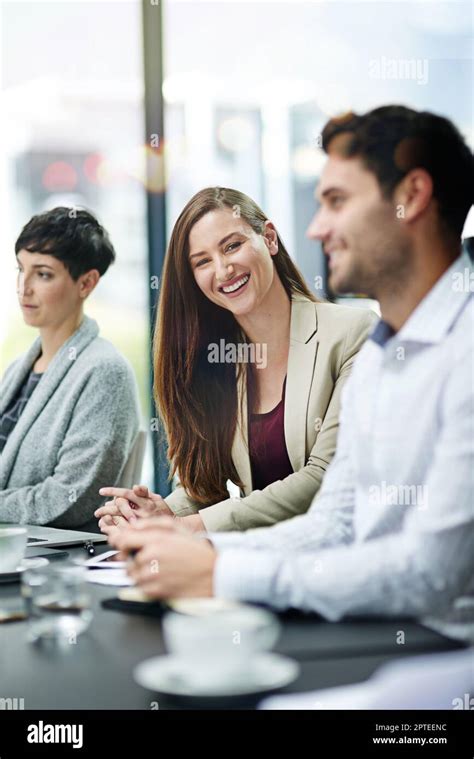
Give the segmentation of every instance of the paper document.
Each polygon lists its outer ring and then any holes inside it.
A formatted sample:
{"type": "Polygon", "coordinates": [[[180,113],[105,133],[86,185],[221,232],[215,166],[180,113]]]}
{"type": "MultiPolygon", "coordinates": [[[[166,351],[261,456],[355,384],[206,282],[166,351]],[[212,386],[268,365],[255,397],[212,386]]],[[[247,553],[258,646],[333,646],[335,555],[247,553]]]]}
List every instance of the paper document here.
{"type": "Polygon", "coordinates": [[[126,570],[121,568],[115,569],[106,568],[108,569],[99,569],[89,570],[87,574],[87,581],[93,583],[114,586],[131,586],[135,584],[126,572],[126,570]]]}

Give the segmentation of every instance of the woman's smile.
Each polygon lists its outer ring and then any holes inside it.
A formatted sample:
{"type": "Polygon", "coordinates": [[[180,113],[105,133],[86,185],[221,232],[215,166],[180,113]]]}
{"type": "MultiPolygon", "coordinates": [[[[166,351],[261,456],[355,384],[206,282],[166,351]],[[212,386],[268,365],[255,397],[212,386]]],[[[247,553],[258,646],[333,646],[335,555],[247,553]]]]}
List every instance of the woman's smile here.
{"type": "Polygon", "coordinates": [[[218,288],[219,291],[227,297],[231,297],[231,298],[239,296],[246,288],[251,276],[250,272],[246,273],[247,274],[237,276],[228,281],[225,285],[220,285],[218,288]]]}

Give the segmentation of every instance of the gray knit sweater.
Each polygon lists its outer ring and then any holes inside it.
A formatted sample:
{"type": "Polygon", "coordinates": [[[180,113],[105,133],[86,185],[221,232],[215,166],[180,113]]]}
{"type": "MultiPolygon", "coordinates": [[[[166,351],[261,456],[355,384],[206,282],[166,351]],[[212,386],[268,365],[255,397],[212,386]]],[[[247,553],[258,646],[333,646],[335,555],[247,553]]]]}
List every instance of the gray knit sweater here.
{"type": "MultiPolygon", "coordinates": [[[[97,493],[101,486],[119,484],[121,475],[139,428],[139,409],[135,377],[129,364],[111,343],[99,337],[97,322],[85,316],[81,326],[60,348],[35,389],[5,445],[0,461],[0,522],[45,525],[56,527],[90,529],[97,525],[92,513],[105,500],[97,493]]],[[[0,414],[4,412],[42,350],[39,337],[29,350],[8,367],[0,385],[0,414]]]]}

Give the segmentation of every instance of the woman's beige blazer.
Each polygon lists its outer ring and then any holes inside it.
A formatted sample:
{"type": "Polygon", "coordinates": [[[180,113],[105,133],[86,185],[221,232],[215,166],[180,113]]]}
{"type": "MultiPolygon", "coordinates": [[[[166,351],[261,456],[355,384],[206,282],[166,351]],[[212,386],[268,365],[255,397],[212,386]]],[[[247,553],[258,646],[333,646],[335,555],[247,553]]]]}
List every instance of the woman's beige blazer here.
{"type": "Polygon", "coordinates": [[[348,377],[355,357],[362,346],[377,317],[372,311],[323,302],[313,302],[303,296],[293,296],[291,311],[290,342],[285,398],[284,421],[286,446],[294,472],[283,480],[278,480],[261,490],[253,490],[251,468],[247,440],[247,410],[245,385],[241,383],[239,395],[243,393],[243,415],[237,426],[232,452],[233,460],[244,487],[240,498],[230,498],[205,508],[189,498],[182,487],[177,487],[165,500],[177,516],[199,512],[207,531],[246,530],[252,528],[271,525],[307,511],[322,482],[326,470],[335,452],[336,447],[341,390],[348,377]]]}

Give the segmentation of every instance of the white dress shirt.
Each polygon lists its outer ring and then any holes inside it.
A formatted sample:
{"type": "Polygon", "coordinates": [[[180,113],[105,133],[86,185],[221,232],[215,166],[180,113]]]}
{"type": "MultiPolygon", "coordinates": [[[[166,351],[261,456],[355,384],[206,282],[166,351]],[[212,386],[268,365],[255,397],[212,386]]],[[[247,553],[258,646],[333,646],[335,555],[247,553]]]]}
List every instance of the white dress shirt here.
{"type": "Polygon", "coordinates": [[[396,334],[381,320],[359,354],[343,395],[337,451],[308,513],[267,528],[260,528],[241,533],[212,533],[210,537],[218,552],[213,587],[217,596],[266,603],[280,609],[290,607],[318,612],[331,621],[350,615],[411,616],[445,633],[464,638],[474,632],[474,275],[469,257],[465,253],[446,271],[396,334]]]}

